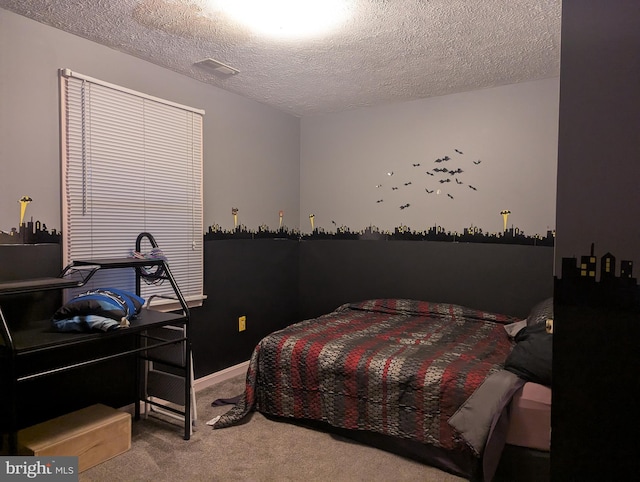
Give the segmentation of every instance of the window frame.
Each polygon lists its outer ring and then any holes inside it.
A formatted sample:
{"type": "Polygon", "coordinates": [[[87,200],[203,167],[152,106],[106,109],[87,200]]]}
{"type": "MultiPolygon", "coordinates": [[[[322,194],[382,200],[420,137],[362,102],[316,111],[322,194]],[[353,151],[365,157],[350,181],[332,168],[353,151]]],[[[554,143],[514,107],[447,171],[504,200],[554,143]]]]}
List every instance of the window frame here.
{"type": "MultiPolygon", "coordinates": [[[[68,264],[74,259],[93,259],[109,257],[129,257],[134,249],[137,235],[142,232],[151,232],[166,257],[173,275],[190,306],[199,306],[205,298],[203,275],[203,124],[204,110],[183,105],[100,80],[66,69],[60,69],[60,113],[62,212],[62,242],[63,266],[68,264]],[[120,202],[133,188],[137,192],[127,204],[120,202]],[[122,179],[129,168],[133,173],[132,179],[122,179]],[[122,215],[116,222],[112,218],[115,211],[122,215]],[[154,183],[161,188],[154,192],[154,183]],[[77,236],[85,228],[85,234],[77,236]]],[[[126,270],[107,270],[98,274],[84,289],[117,285],[122,289],[135,290],[134,276],[126,270]]],[[[143,284],[140,295],[171,295],[170,286],[147,286],[143,284]]],[[[173,302],[155,297],[154,304],[172,308],[173,302]]]]}

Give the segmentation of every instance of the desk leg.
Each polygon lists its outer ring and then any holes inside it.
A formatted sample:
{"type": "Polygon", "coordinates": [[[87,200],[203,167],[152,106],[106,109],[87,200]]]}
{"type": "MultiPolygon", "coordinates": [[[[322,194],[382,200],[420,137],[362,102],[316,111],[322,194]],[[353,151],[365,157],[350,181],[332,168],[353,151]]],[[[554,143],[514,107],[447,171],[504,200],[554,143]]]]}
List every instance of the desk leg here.
{"type": "MultiPolygon", "coordinates": [[[[134,413],[134,419],[139,421],[140,417],[140,400],[142,393],[141,378],[142,362],[140,356],[140,352],[136,352],[135,374],[134,377],[135,394],[134,413]]],[[[141,348],[142,341],[142,334],[136,334],[136,348],[137,350],[141,348]]]]}
{"type": "MultiPolygon", "coordinates": [[[[13,340],[8,325],[1,307],[0,308],[0,338],[2,341],[2,355],[0,359],[3,363],[6,358],[6,370],[0,370],[0,384],[8,387],[9,394],[8,406],[3,406],[3,409],[8,409],[8,423],[5,425],[8,430],[8,447],[10,455],[15,455],[17,451],[18,414],[17,409],[18,384],[16,367],[17,363],[13,340]]],[[[0,448],[2,448],[4,443],[4,433],[0,431],[0,448]]],[[[5,427],[4,414],[2,414],[2,431],[5,427]]]]}
{"type": "MultiPolygon", "coordinates": [[[[185,427],[184,440],[189,440],[190,438],[192,428],[191,411],[192,389],[192,373],[191,352],[191,348],[189,339],[187,335],[187,339],[185,342],[185,353],[186,357],[185,362],[185,391],[184,395],[185,405],[184,411],[185,423],[185,427]]],[[[189,328],[185,326],[185,331],[189,329],[189,328]]]]}
{"type": "Polygon", "coordinates": [[[10,420],[9,425],[8,445],[9,455],[16,455],[18,450],[17,438],[18,428],[18,416],[17,405],[18,387],[15,357],[11,354],[9,361],[9,389],[10,393],[9,396],[10,400],[9,413],[10,420]]]}

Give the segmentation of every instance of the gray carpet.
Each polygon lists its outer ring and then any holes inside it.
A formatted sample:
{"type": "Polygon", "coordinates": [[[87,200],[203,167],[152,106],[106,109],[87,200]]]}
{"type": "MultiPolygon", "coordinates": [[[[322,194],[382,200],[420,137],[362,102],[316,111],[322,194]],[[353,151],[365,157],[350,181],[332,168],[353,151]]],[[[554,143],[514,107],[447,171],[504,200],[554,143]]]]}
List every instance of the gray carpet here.
{"type": "Polygon", "coordinates": [[[204,422],[227,411],[231,406],[211,407],[211,401],[220,398],[229,398],[240,394],[244,387],[244,374],[197,392],[198,421],[191,441],[182,440],[182,426],[153,418],[132,422],[132,446],[129,451],[90,469],[80,474],[80,481],[282,481],[414,481],[459,482],[465,480],[434,468],[370,447],[318,431],[290,424],[272,421],[257,413],[253,414],[247,423],[215,431],[204,422]]]}

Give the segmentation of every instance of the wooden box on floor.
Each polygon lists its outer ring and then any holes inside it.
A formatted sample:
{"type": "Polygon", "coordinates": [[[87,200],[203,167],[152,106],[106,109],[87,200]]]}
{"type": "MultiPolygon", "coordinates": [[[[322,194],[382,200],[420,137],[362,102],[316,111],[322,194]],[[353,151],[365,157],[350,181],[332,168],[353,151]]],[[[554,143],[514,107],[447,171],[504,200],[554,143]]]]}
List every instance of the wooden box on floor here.
{"type": "Polygon", "coordinates": [[[97,404],[44,422],[22,430],[18,434],[19,453],[23,455],[46,456],[78,456],[78,470],[81,472],[130,449],[131,445],[131,414],[120,411],[101,404],[97,404]]]}

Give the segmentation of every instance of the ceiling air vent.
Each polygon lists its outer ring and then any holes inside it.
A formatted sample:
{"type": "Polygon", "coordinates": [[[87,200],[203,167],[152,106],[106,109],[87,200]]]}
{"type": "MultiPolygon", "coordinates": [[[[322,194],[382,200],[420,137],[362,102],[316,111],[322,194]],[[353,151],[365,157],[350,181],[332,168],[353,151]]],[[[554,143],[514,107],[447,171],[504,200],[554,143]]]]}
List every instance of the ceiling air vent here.
{"type": "Polygon", "coordinates": [[[234,68],[219,61],[211,58],[209,58],[196,62],[194,65],[205,68],[214,72],[229,76],[238,74],[239,70],[234,68]]]}

